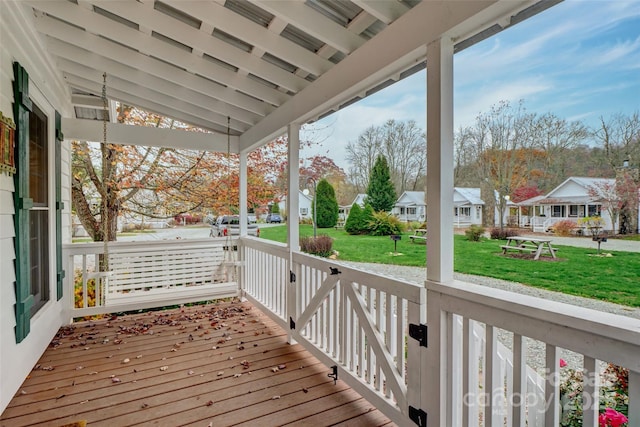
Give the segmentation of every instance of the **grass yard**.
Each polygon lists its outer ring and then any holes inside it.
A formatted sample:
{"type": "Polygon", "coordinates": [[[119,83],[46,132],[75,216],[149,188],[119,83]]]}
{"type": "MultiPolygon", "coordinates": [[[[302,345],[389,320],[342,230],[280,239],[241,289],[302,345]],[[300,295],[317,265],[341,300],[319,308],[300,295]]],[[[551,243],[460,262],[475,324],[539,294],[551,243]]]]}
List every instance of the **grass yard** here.
{"type": "MultiPolygon", "coordinates": [[[[554,245],[558,250],[558,261],[520,259],[502,255],[500,247],[505,241],[483,239],[479,242],[469,242],[464,235],[455,235],[454,260],[455,272],[498,278],[555,291],[603,300],[640,308],[640,253],[612,252],[612,257],[595,257],[596,249],[589,249],[554,245]]],[[[326,234],[334,239],[333,249],[339,252],[339,259],[349,261],[382,263],[409,266],[424,266],[426,261],[426,245],[410,243],[409,232],[403,235],[397,246],[399,255],[393,256],[394,242],[387,236],[381,237],[348,235],[344,230],[320,229],[317,234],[326,234]]],[[[281,242],[286,242],[286,225],[261,229],[260,237],[281,242]]],[[[312,226],[300,225],[300,236],[313,236],[312,226]]]]}

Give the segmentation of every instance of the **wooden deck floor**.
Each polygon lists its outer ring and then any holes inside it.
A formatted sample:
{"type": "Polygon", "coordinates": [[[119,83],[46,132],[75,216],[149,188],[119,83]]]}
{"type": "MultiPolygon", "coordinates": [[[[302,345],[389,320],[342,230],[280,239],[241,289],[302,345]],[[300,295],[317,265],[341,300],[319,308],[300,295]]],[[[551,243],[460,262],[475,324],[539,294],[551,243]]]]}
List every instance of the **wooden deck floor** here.
{"type": "Polygon", "coordinates": [[[56,426],[85,421],[90,426],[217,426],[243,425],[262,426],[301,425],[318,426],[322,425],[379,426],[392,424],[385,416],[341,381],[334,385],[333,380],[327,377],[328,369],[298,345],[287,345],[285,332],[249,303],[224,302],[209,305],[123,316],[106,320],[77,323],[61,330],[0,418],[1,426],[45,425],[56,426]]]}

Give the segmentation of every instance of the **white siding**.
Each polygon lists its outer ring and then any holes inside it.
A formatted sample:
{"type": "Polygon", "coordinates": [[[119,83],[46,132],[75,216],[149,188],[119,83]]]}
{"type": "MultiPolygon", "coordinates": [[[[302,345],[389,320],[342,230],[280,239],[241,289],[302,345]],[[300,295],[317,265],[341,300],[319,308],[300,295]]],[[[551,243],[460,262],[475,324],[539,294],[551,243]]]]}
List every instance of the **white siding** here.
{"type": "MultiPolygon", "coordinates": [[[[31,332],[20,344],[16,344],[14,331],[15,321],[14,311],[15,299],[14,285],[15,279],[14,261],[15,257],[13,216],[14,212],[13,199],[14,186],[12,177],[0,173],[0,380],[0,413],[4,410],[60,326],[68,320],[63,318],[63,303],[56,301],[56,290],[55,283],[51,284],[51,299],[31,320],[31,332]]],[[[20,62],[28,72],[33,93],[39,92],[46,103],[59,111],[63,117],[70,116],[72,110],[69,101],[69,95],[64,89],[59,76],[53,73],[53,68],[45,50],[39,40],[24,32],[24,28],[34,28],[29,22],[32,18],[28,8],[24,3],[10,2],[0,2],[0,80],[0,110],[5,116],[12,117],[13,90],[12,86],[14,61],[20,62]]],[[[70,242],[70,167],[69,144],[64,142],[62,153],[62,189],[65,208],[62,221],[63,227],[63,241],[70,242]]],[[[52,258],[51,265],[55,269],[55,253],[51,253],[52,258]]],[[[55,242],[55,230],[51,229],[51,237],[55,242]]],[[[50,171],[52,183],[54,178],[54,169],[50,171]]],[[[54,154],[52,140],[50,155],[54,154]]],[[[49,126],[54,126],[53,115],[49,126]]]]}

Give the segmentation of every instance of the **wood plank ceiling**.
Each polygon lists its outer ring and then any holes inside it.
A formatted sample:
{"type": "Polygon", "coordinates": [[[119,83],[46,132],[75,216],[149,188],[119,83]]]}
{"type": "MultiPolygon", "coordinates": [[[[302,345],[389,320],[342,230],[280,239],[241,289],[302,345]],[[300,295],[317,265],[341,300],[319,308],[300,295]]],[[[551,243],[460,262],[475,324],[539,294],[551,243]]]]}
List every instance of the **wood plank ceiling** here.
{"type": "MultiPolygon", "coordinates": [[[[141,107],[214,132],[226,133],[228,117],[231,136],[240,136],[298,97],[323,76],[392,25],[397,20],[412,10],[433,8],[417,0],[285,0],[29,0],[24,3],[33,8],[35,25],[70,88],[77,118],[101,119],[103,73],[107,73],[109,99],[141,107]]],[[[406,56],[387,72],[377,75],[358,92],[340,97],[303,119],[314,120],[366,96],[425,67],[423,51],[411,56],[406,56]]],[[[514,17],[534,14],[557,1],[537,1],[511,2],[513,11],[503,23],[486,22],[472,34],[457,43],[459,50],[518,21],[514,17]]],[[[255,140],[274,136],[267,125],[260,135],[250,135],[255,140]]],[[[494,1],[476,2],[479,12],[493,5],[494,1]]],[[[432,1],[434,13],[443,13],[439,1],[432,1]]],[[[359,67],[356,60],[348,67],[359,67]]]]}

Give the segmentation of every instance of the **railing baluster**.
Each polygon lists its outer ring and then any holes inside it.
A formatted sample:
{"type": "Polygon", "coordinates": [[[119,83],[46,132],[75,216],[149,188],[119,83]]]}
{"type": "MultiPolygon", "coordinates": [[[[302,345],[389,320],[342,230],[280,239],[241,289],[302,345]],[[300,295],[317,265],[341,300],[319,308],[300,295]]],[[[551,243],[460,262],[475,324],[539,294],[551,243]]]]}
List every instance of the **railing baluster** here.
{"type": "Polygon", "coordinates": [[[499,379],[499,372],[497,368],[498,359],[497,354],[497,328],[486,323],[485,340],[485,394],[486,398],[485,413],[486,427],[496,427],[501,424],[499,417],[499,411],[496,404],[495,394],[502,389],[499,379]]]}
{"type": "Polygon", "coordinates": [[[470,418],[470,409],[475,401],[476,391],[471,389],[471,360],[475,357],[475,353],[472,353],[473,349],[473,325],[471,324],[472,320],[467,317],[463,318],[462,349],[462,404],[462,427],[471,427],[470,418]]]}
{"type": "Polygon", "coordinates": [[[527,370],[526,359],[527,349],[522,335],[513,333],[513,398],[511,399],[512,407],[512,423],[514,427],[525,427],[526,423],[526,407],[527,385],[527,370]]]}
{"type": "Polygon", "coordinates": [[[634,371],[629,368],[628,394],[629,400],[629,409],[628,420],[629,418],[628,426],[640,426],[640,372],[634,371]]]}
{"type": "Polygon", "coordinates": [[[583,406],[583,420],[582,427],[598,427],[599,405],[599,376],[598,361],[593,358],[585,356],[583,363],[583,406]]]}
{"type": "Polygon", "coordinates": [[[546,359],[547,377],[545,383],[545,403],[547,404],[547,408],[545,412],[545,426],[557,426],[559,423],[559,382],[558,380],[559,358],[558,347],[548,344],[546,346],[546,359]]]}

